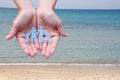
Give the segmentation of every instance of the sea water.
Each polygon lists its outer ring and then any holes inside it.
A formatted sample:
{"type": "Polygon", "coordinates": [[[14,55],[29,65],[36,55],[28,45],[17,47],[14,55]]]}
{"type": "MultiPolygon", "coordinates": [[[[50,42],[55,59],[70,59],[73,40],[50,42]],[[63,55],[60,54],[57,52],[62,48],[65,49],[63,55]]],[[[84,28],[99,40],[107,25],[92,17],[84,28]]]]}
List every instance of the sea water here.
{"type": "Polygon", "coordinates": [[[11,27],[12,23],[18,12],[17,9],[4,8],[0,8],[0,63],[9,62],[31,62],[35,63],[40,62],[38,63],[45,62],[58,62],[77,63],[120,63],[120,10],[70,10],[63,10],[56,10],[57,15],[61,18],[62,21],[66,31],[66,32],[70,35],[66,38],[61,37],[59,44],[55,53],[55,54],[48,59],[45,59],[39,52],[37,56],[33,58],[26,56],[22,50],[21,49],[15,38],[9,41],[5,40],[5,36],[8,34],[11,27]]]}

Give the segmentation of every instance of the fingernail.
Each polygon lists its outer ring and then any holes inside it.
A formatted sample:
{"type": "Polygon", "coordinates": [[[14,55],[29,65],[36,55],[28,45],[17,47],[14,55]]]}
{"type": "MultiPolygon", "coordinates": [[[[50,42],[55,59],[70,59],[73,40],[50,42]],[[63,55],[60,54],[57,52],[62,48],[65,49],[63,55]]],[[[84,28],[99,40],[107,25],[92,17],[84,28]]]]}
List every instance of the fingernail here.
{"type": "Polygon", "coordinates": [[[66,32],[63,36],[62,34],[63,37],[67,37],[68,35],[66,32]]]}
{"type": "Polygon", "coordinates": [[[67,32],[66,35],[67,36],[68,36],[67,32]]]}
{"type": "Polygon", "coordinates": [[[49,59],[49,56],[46,56],[46,59],[49,59]]]}
{"type": "Polygon", "coordinates": [[[4,39],[9,40],[9,36],[5,36],[7,37],[4,39]]]}

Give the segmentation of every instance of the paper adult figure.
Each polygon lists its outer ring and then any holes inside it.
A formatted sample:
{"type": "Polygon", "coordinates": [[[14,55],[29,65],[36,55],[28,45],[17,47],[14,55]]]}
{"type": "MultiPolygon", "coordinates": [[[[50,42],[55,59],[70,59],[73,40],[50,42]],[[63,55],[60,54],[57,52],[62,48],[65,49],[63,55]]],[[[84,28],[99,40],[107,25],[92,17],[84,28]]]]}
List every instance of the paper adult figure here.
{"type": "Polygon", "coordinates": [[[42,27],[41,26],[38,30],[39,38],[39,42],[43,42],[44,35],[44,31],[42,27]]]}
{"type": "Polygon", "coordinates": [[[31,30],[30,35],[31,40],[32,38],[32,42],[35,42],[37,37],[37,32],[35,28],[33,27],[31,30]]]}
{"type": "Polygon", "coordinates": [[[46,41],[49,42],[50,40],[50,33],[46,32],[45,31],[46,41]]]}
{"type": "Polygon", "coordinates": [[[27,32],[25,36],[25,41],[28,42],[29,42],[29,33],[27,32]]]}

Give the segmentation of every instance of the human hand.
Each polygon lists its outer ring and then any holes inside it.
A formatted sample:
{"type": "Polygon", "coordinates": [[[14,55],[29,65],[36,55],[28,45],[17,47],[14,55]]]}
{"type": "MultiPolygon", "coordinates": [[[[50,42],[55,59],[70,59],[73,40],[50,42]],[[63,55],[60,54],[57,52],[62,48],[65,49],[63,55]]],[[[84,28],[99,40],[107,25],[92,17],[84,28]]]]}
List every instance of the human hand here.
{"type": "MultiPolygon", "coordinates": [[[[65,31],[61,21],[59,17],[55,14],[54,10],[49,8],[39,7],[37,11],[37,18],[36,17],[36,12],[35,7],[34,9],[32,5],[31,7],[31,0],[14,0],[18,8],[19,12],[16,18],[13,23],[13,25],[10,32],[6,38],[7,40],[12,39],[15,35],[16,37],[16,38],[21,47],[27,55],[32,56],[32,57],[36,55],[38,53],[37,50],[37,49],[41,51],[42,51],[43,56],[46,56],[44,57],[49,58],[55,51],[60,38],[60,36],[66,37],[67,35],[65,31]],[[37,30],[41,25],[45,31],[46,32],[50,33],[51,38],[50,39],[49,43],[47,42],[46,41],[46,37],[44,37],[44,41],[43,43],[39,43],[39,38],[37,38],[35,43],[30,40],[30,42],[26,42],[25,40],[25,36],[27,32],[31,32],[30,31],[33,26],[36,27],[37,25],[37,30]],[[26,6],[23,5],[28,5],[26,6]],[[37,21],[35,20],[37,19],[37,21]]],[[[47,1],[43,0],[41,1],[45,1],[45,2],[47,1]]]]}
{"type": "MultiPolygon", "coordinates": [[[[19,8],[20,6],[18,7],[19,9],[17,10],[19,10],[18,15],[16,17],[14,21],[11,29],[10,32],[6,37],[7,40],[11,39],[15,36],[18,42],[23,50],[27,55],[32,57],[36,55],[38,52],[36,48],[36,44],[32,42],[32,41],[28,43],[26,42],[25,41],[25,37],[24,37],[27,31],[31,31],[30,30],[33,26],[36,27],[36,9],[30,6],[31,7],[28,6],[28,8],[24,7],[24,9],[22,8],[23,9],[19,8]]],[[[30,4],[26,4],[28,5],[30,4]]],[[[17,3],[17,0],[16,1],[17,3]]]]}
{"type": "Polygon", "coordinates": [[[52,55],[54,54],[58,44],[60,37],[60,36],[67,37],[67,33],[65,32],[64,28],[60,19],[56,14],[54,11],[54,10],[48,8],[46,9],[42,7],[39,7],[37,10],[37,26],[38,28],[42,26],[46,32],[49,32],[51,36],[50,40],[51,41],[47,43],[46,41],[46,37],[44,37],[44,42],[42,43],[38,43],[37,49],[41,51],[42,51],[42,55],[47,58],[48,58],[52,55]]]}

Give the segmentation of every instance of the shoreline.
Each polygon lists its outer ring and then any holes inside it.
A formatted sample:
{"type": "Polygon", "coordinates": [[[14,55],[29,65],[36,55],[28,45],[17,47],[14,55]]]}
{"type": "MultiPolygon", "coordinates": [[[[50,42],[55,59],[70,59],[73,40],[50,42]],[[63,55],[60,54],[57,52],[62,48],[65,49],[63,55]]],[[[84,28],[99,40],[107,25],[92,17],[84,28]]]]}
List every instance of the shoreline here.
{"type": "Polygon", "coordinates": [[[78,70],[82,69],[84,70],[85,69],[90,70],[88,69],[96,70],[100,70],[98,69],[103,70],[120,70],[120,64],[88,64],[84,63],[86,64],[74,63],[0,63],[0,69],[9,68],[34,68],[32,69],[36,68],[40,69],[38,68],[43,69],[43,68],[48,69],[46,68],[55,69],[80,69],[78,70]]]}

